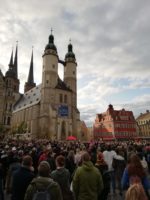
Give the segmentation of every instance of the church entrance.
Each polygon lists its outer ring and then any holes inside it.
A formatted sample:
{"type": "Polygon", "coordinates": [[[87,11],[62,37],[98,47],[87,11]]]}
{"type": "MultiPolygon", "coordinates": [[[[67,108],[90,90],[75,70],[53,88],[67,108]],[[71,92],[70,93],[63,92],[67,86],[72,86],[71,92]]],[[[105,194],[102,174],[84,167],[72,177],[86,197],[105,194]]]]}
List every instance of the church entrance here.
{"type": "Polygon", "coordinates": [[[61,140],[66,140],[66,125],[65,121],[62,121],[61,128],[61,140]]]}

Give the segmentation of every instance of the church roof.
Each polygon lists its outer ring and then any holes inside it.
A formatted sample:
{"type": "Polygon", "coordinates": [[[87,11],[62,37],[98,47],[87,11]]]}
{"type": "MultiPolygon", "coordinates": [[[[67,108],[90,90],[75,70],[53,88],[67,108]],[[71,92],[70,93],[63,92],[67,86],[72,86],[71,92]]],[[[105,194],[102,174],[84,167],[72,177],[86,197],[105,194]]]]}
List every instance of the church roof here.
{"type": "Polygon", "coordinates": [[[27,108],[31,106],[35,105],[39,103],[41,99],[41,84],[35,87],[23,94],[19,100],[14,106],[13,112],[15,112],[21,110],[25,108],[27,108]]]}
{"type": "Polygon", "coordinates": [[[58,80],[57,84],[55,88],[69,91],[73,91],[68,87],[67,86],[62,80],[61,80],[59,76],[58,75],[58,80]]]}

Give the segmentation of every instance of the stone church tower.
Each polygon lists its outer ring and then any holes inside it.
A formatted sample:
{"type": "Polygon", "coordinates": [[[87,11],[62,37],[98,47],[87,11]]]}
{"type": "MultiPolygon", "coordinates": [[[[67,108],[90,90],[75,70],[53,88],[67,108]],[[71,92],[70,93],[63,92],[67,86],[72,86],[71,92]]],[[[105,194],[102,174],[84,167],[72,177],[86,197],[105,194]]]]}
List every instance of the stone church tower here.
{"type": "Polygon", "coordinates": [[[16,46],[16,49],[14,61],[13,60],[13,51],[12,51],[10,60],[9,67],[4,76],[0,70],[0,74],[0,113],[0,124],[6,131],[10,129],[11,125],[12,117],[12,113],[13,107],[16,102],[20,96],[19,92],[19,88],[20,82],[18,78],[18,46],[16,46]]]}
{"type": "Polygon", "coordinates": [[[60,60],[58,55],[56,46],[54,42],[54,36],[51,34],[49,37],[48,43],[45,48],[43,56],[42,73],[42,82],[40,85],[36,86],[34,82],[33,75],[33,52],[32,54],[29,73],[28,79],[25,85],[25,92],[18,102],[14,105],[12,128],[17,127],[21,123],[25,123],[27,127],[28,132],[30,132],[33,137],[42,138],[49,138],[54,139],[65,140],[69,135],[73,135],[78,137],[80,133],[80,114],[77,108],[77,65],[75,55],[73,52],[73,47],[71,43],[68,46],[68,52],[67,52],[64,60],[60,60]],[[64,77],[62,81],[60,78],[58,72],[58,65],[60,62],[64,67],[64,77]]]}

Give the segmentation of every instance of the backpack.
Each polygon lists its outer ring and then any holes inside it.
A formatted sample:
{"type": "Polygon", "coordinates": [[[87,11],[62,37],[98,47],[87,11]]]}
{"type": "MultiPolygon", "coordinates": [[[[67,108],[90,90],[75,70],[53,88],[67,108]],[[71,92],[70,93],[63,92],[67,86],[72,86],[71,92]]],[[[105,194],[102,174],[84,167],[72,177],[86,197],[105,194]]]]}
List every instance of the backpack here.
{"type": "Polygon", "coordinates": [[[44,190],[38,190],[38,188],[33,196],[32,200],[51,200],[51,197],[49,192],[48,189],[50,185],[48,185],[48,187],[44,190]]]}

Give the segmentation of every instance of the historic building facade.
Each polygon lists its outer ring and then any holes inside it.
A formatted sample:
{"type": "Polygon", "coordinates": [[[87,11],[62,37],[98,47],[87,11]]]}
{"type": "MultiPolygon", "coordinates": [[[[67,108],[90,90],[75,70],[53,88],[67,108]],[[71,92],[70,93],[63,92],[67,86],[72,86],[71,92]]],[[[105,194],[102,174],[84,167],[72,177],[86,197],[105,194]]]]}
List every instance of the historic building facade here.
{"type": "Polygon", "coordinates": [[[16,46],[15,58],[13,60],[13,50],[12,52],[10,60],[9,67],[4,76],[1,70],[0,71],[0,122],[1,130],[3,126],[3,130],[7,131],[10,129],[11,125],[12,114],[13,106],[20,96],[19,92],[19,88],[20,82],[18,78],[18,57],[17,59],[18,53],[18,47],[16,46]]]}
{"type": "Polygon", "coordinates": [[[65,57],[64,61],[59,59],[56,47],[54,43],[54,37],[51,33],[48,43],[46,46],[43,54],[42,77],[42,83],[36,86],[34,82],[33,75],[33,52],[32,54],[30,68],[27,82],[25,83],[24,90],[24,94],[20,94],[20,98],[16,102],[13,107],[11,126],[12,131],[16,130],[19,126],[23,125],[27,132],[31,133],[32,137],[44,138],[59,139],[63,140],[69,135],[74,135],[78,137],[80,133],[80,114],[77,108],[77,66],[75,54],[73,52],[73,48],[72,44],[68,44],[68,51],[65,57]],[[61,63],[64,67],[64,78],[65,79],[61,80],[58,74],[58,63],[61,63]]]}
{"type": "Polygon", "coordinates": [[[139,132],[139,136],[141,139],[145,139],[150,138],[150,112],[148,109],[145,113],[141,113],[137,118],[138,119],[136,119],[139,132]]]}
{"type": "Polygon", "coordinates": [[[96,118],[93,126],[93,130],[94,138],[97,139],[106,139],[110,140],[113,139],[129,139],[136,138],[138,135],[136,129],[136,121],[132,112],[133,111],[126,111],[125,109],[119,110],[114,110],[113,106],[111,105],[110,104],[106,112],[99,114],[96,115],[96,118]]]}

